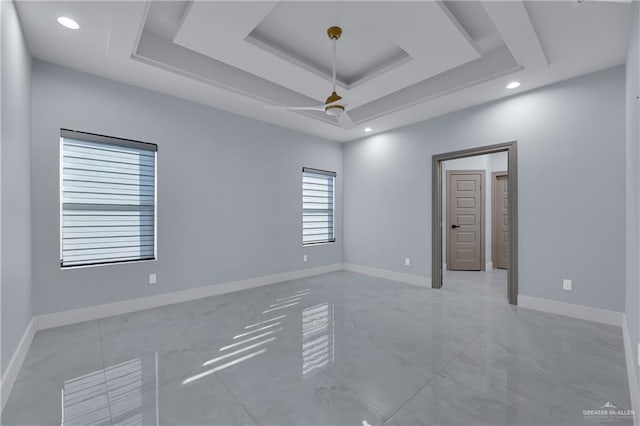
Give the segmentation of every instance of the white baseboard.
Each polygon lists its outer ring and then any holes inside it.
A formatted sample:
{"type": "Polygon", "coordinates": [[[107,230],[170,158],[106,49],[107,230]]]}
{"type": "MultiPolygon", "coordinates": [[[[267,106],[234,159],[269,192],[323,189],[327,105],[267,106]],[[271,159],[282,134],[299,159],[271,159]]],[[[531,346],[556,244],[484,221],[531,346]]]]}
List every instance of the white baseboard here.
{"type": "Polygon", "coordinates": [[[99,305],[66,311],[34,316],[30,322],[0,382],[1,409],[3,409],[23,363],[36,331],[92,320],[193,300],[287,281],[342,270],[343,263],[336,264],[328,265],[263,276],[175,292],[99,305]]]}
{"type": "Polygon", "coordinates": [[[628,326],[626,314],[623,314],[623,320],[622,327],[625,350],[625,356],[627,368],[629,387],[630,397],[632,406],[630,407],[634,412],[634,426],[640,426],[640,393],[636,365],[636,361],[633,355],[633,348],[636,343],[631,341],[628,326]]]}
{"type": "Polygon", "coordinates": [[[204,298],[217,295],[239,291],[301,278],[342,270],[343,263],[328,265],[263,276],[202,287],[140,298],[127,300],[106,304],[36,316],[35,319],[38,330],[51,328],[118,315],[204,298]]]}
{"type": "Polygon", "coordinates": [[[623,313],[580,305],[561,302],[553,300],[524,295],[518,295],[518,306],[520,307],[556,314],[586,320],[617,326],[622,326],[623,320],[623,313]]]}
{"type": "Polygon", "coordinates": [[[36,323],[32,317],[4,373],[0,382],[0,397],[1,401],[0,411],[3,409],[7,401],[13,386],[20,371],[25,358],[34,336],[37,330],[36,323]]]}
{"type": "Polygon", "coordinates": [[[361,265],[345,263],[344,266],[344,270],[363,274],[405,283],[417,286],[431,288],[431,279],[427,277],[404,273],[370,267],[361,265]]]}
{"type": "Polygon", "coordinates": [[[590,307],[523,295],[519,295],[518,300],[518,306],[560,315],[622,327],[630,396],[632,406],[630,407],[634,412],[634,426],[640,426],[640,396],[636,366],[636,361],[633,355],[633,348],[636,343],[632,342],[629,333],[626,315],[623,313],[590,307]]]}

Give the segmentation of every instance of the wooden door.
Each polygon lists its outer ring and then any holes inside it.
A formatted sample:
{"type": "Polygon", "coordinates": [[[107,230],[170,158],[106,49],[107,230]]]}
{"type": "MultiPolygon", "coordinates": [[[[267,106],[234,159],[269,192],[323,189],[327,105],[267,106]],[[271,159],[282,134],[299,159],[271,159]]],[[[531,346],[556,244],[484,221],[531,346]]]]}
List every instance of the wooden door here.
{"type": "Polygon", "coordinates": [[[508,245],[508,216],[507,212],[508,200],[508,177],[505,171],[499,173],[494,173],[493,186],[493,207],[492,205],[493,227],[492,238],[493,254],[492,259],[494,268],[508,269],[509,250],[508,245]]]}
{"type": "Polygon", "coordinates": [[[449,270],[483,270],[484,257],[483,252],[483,225],[484,203],[483,191],[484,171],[447,171],[447,226],[448,230],[447,253],[448,260],[447,264],[449,270]]]}

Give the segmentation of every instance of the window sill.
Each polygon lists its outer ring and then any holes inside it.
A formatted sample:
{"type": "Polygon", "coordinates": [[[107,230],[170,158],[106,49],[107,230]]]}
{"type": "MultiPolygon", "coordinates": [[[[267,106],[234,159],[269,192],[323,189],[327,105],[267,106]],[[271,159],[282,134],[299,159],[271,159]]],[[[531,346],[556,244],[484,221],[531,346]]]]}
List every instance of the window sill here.
{"type": "Polygon", "coordinates": [[[329,242],[313,243],[303,244],[302,246],[305,248],[309,247],[322,246],[334,244],[337,242],[335,241],[327,241],[329,242]]]}
{"type": "Polygon", "coordinates": [[[79,265],[61,266],[60,267],[61,270],[69,270],[90,268],[111,266],[118,265],[126,265],[134,263],[139,263],[156,262],[157,258],[152,259],[128,260],[124,261],[99,263],[79,265]]]}

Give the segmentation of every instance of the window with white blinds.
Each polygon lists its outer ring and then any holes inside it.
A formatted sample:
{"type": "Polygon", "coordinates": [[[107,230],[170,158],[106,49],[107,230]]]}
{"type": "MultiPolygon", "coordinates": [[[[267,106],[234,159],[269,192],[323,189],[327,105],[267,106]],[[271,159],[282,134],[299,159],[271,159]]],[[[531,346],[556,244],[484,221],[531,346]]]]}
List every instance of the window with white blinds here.
{"type": "Polygon", "coordinates": [[[61,130],[62,153],[61,166],[61,263],[63,267],[155,259],[156,249],[156,212],[156,159],[157,145],[66,130],[61,130]]]}
{"type": "Polygon", "coordinates": [[[308,245],[331,242],[335,242],[334,227],[334,205],[335,181],[336,173],[332,172],[308,168],[303,168],[302,186],[303,198],[303,245],[308,245]]]}

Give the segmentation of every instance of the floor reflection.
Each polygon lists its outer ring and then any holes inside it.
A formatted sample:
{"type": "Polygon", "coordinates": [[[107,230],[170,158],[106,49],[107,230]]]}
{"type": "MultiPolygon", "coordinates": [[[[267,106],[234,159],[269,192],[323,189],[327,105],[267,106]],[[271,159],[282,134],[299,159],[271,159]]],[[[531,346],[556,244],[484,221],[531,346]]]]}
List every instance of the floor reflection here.
{"type": "MultiPolygon", "coordinates": [[[[268,350],[265,346],[277,340],[276,334],[284,329],[283,325],[288,314],[278,313],[279,315],[245,326],[242,332],[232,337],[233,342],[219,348],[221,355],[203,363],[202,367],[213,367],[200,373],[187,378],[181,384],[187,385],[198,380],[262,354],[268,350]],[[225,353],[232,348],[236,350],[225,353]],[[252,352],[247,352],[256,349],[260,348],[252,352]]],[[[310,294],[312,290],[306,289],[284,297],[275,299],[262,314],[283,310],[297,305],[302,302],[305,296],[310,294]]]]}
{"type": "MultiPolygon", "coordinates": [[[[278,312],[279,315],[256,322],[245,326],[241,333],[235,335],[230,343],[217,349],[222,354],[205,362],[201,366],[210,368],[185,379],[182,384],[187,385],[215,373],[265,353],[268,345],[277,340],[277,333],[283,331],[287,316],[278,312]]],[[[333,364],[334,354],[334,306],[332,302],[327,302],[303,309],[302,314],[302,374],[306,376],[327,366],[333,364]]],[[[287,309],[298,305],[304,302],[304,297],[312,293],[310,289],[304,289],[290,295],[275,299],[261,314],[266,314],[287,309]]]]}
{"type": "Polygon", "coordinates": [[[155,354],[130,360],[123,363],[65,381],[62,390],[62,425],[86,425],[90,424],[103,425],[117,424],[128,425],[147,425],[158,424],[158,386],[157,377],[158,357],[156,352],[155,354]]]}
{"type": "Polygon", "coordinates": [[[334,307],[333,303],[326,302],[315,306],[304,309],[302,315],[302,369],[303,377],[312,374],[334,363],[335,340],[334,339],[334,307]]]}

